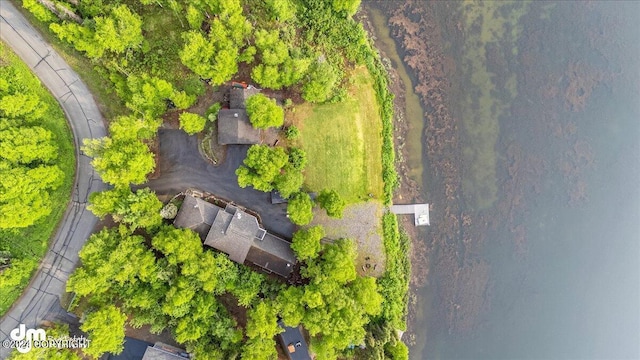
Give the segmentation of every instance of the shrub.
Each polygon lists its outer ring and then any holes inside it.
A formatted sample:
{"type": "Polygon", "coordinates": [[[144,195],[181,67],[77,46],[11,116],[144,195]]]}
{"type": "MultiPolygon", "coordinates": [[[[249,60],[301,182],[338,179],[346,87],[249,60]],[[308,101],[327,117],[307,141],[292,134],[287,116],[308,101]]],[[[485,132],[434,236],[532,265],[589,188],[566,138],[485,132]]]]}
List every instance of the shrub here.
{"type": "Polygon", "coordinates": [[[199,115],[193,113],[185,112],[180,114],[179,118],[180,122],[180,128],[186,132],[190,135],[203,131],[206,123],[206,119],[199,115]]]}
{"type": "Polygon", "coordinates": [[[299,148],[292,147],[288,150],[289,162],[294,169],[300,170],[300,171],[304,169],[307,163],[307,159],[306,152],[299,148]]]}
{"type": "Polygon", "coordinates": [[[222,107],[223,106],[219,103],[215,103],[209,107],[205,113],[205,117],[211,122],[213,122],[217,120],[217,116],[219,111],[222,107]]]}
{"type": "Polygon", "coordinates": [[[299,137],[300,133],[299,129],[296,126],[292,125],[293,126],[289,126],[285,131],[285,137],[289,140],[293,140],[299,137]]]}

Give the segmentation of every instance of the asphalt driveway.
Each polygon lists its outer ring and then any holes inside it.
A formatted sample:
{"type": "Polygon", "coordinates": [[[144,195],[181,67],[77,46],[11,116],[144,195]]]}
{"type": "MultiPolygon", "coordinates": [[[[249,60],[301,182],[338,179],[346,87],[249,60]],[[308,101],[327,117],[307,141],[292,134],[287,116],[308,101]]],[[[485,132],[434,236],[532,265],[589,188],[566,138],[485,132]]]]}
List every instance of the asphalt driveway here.
{"type": "Polygon", "coordinates": [[[146,185],[161,195],[174,195],[188,188],[196,188],[216,195],[259,213],[265,228],[269,231],[290,239],[295,227],[286,216],[286,204],[272,205],[270,199],[270,194],[255,190],[249,187],[243,189],[238,186],[235,171],[245,158],[249,146],[234,145],[228,146],[224,162],[218,166],[214,166],[203,159],[198,150],[197,136],[189,136],[183,130],[161,129],[158,134],[160,159],[157,165],[160,170],[160,178],[149,181],[146,185]]]}

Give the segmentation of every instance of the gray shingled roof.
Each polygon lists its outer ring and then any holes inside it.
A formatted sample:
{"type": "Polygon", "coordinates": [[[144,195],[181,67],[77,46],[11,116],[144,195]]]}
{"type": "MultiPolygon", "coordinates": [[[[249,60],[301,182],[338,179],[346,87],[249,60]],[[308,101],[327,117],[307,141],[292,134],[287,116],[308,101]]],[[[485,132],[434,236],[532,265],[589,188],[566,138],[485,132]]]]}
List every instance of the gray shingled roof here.
{"type": "Polygon", "coordinates": [[[267,233],[262,240],[254,240],[251,248],[246,258],[250,262],[255,264],[269,271],[287,278],[291,273],[296,262],[297,261],[289,242],[272,234],[267,233]]]}
{"type": "Polygon", "coordinates": [[[153,347],[149,346],[146,350],[141,360],[184,360],[189,358],[187,357],[181,356],[176,353],[180,353],[187,355],[183,350],[164,344],[160,343],[156,343],[153,347]]]}
{"type": "Polygon", "coordinates": [[[217,213],[221,208],[205,201],[199,198],[196,198],[190,195],[185,195],[183,203],[179,210],[174,222],[175,227],[189,228],[198,233],[203,240],[205,239],[210,228],[213,223],[217,213]]]}
{"type": "Polygon", "coordinates": [[[255,217],[240,210],[233,206],[229,205],[224,211],[219,211],[209,232],[205,241],[205,245],[215,248],[229,255],[230,259],[241,264],[245,261],[247,254],[252,245],[254,239],[263,237],[266,231],[260,227],[259,223],[255,217]]]}
{"type": "Polygon", "coordinates": [[[259,93],[259,90],[255,88],[231,88],[230,93],[230,109],[246,109],[246,100],[251,96],[259,93]]]}
{"type": "Polygon", "coordinates": [[[199,233],[206,245],[228,254],[231,260],[241,264],[247,261],[261,267],[269,272],[277,274],[287,278],[293,270],[294,265],[297,261],[288,241],[268,233],[260,225],[256,217],[239,209],[235,206],[228,204],[225,209],[190,195],[186,195],[178,214],[173,224],[177,227],[190,228],[199,233]]]}
{"type": "Polygon", "coordinates": [[[250,122],[247,114],[245,110],[235,109],[221,109],[218,114],[218,119],[217,123],[218,129],[218,142],[223,145],[232,144],[256,144],[260,143],[260,130],[253,127],[250,122]]]}

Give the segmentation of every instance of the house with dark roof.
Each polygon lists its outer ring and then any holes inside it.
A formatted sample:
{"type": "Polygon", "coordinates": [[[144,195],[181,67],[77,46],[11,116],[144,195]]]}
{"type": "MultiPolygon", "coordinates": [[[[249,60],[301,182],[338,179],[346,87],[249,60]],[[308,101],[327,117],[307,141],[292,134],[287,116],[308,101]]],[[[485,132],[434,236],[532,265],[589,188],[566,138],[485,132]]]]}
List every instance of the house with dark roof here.
{"type": "Polygon", "coordinates": [[[156,342],[153,347],[149,346],[146,350],[141,360],[181,360],[190,359],[190,355],[183,350],[160,342],[156,342]]]}
{"type": "Polygon", "coordinates": [[[231,260],[242,264],[246,262],[257,266],[270,273],[274,273],[286,278],[290,275],[297,260],[289,242],[275,235],[269,233],[261,227],[256,217],[231,204],[223,208],[187,194],[174,222],[175,227],[190,228],[195,230],[206,231],[205,235],[200,235],[206,245],[227,254],[231,260]]]}
{"type": "Polygon", "coordinates": [[[229,97],[230,102],[229,107],[231,109],[246,109],[246,100],[250,97],[260,92],[258,89],[252,86],[246,87],[231,87],[229,97]]]}
{"type": "Polygon", "coordinates": [[[183,350],[160,342],[152,343],[128,337],[125,338],[123,350],[119,355],[109,354],[105,355],[107,360],[181,360],[190,359],[189,354],[183,350]]]}
{"type": "Polygon", "coordinates": [[[218,113],[218,119],[217,123],[218,129],[218,143],[222,145],[239,144],[256,144],[260,143],[261,137],[261,130],[253,127],[249,120],[247,113],[244,109],[221,109],[218,113]]]}
{"type": "Polygon", "coordinates": [[[211,204],[199,198],[192,196],[185,196],[183,203],[174,221],[174,225],[181,228],[189,228],[199,234],[200,238],[204,241],[213,223],[220,208],[216,206],[211,206],[211,204]]]}
{"type": "Polygon", "coordinates": [[[291,327],[285,326],[283,322],[279,320],[278,325],[285,330],[278,335],[279,341],[288,359],[295,360],[311,360],[311,357],[309,353],[308,345],[305,340],[301,331],[300,326],[296,327],[291,327]]]}
{"type": "Polygon", "coordinates": [[[241,144],[258,144],[261,140],[261,130],[253,127],[249,120],[246,110],[246,100],[251,96],[259,93],[259,90],[252,86],[235,86],[230,89],[229,98],[229,109],[221,109],[218,113],[218,119],[217,123],[218,129],[218,143],[222,145],[241,144]]]}
{"type": "Polygon", "coordinates": [[[232,205],[227,205],[224,211],[219,211],[209,232],[205,240],[204,244],[219,250],[229,255],[230,260],[240,263],[244,263],[248,252],[255,240],[262,241],[267,231],[261,228],[256,218],[242,211],[238,208],[232,205]]]}

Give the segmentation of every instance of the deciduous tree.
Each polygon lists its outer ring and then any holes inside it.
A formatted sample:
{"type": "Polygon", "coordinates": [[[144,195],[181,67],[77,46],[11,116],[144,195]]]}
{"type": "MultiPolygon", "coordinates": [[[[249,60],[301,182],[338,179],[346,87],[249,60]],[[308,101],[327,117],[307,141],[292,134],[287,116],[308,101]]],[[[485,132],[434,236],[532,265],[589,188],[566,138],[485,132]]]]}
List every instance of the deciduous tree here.
{"type": "Polygon", "coordinates": [[[305,167],[307,163],[307,156],[305,151],[299,148],[295,147],[291,147],[288,151],[289,158],[289,162],[293,168],[302,171],[305,167]]]}
{"type": "Polygon", "coordinates": [[[88,314],[85,320],[81,326],[81,329],[89,334],[89,338],[91,341],[91,345],[83,350],[84,353],[98,359],[103,354],[107,352],[118,354],[122,352],[125,333],[124,327],[127,316],[123,313],[114,305],[107,305],[94,312],[88,314]]]}
{"type": "Polygon", "coordinates": [[[54,141],[54,136],[50,131],[38,126],[32,127],[15,127],[0,131],[0,157],[14,164],[29,164],[33,162],[43,163],[48,164],[57,157],[58,149],[54,141]]]}
{"type": "Polygon", "coordinates": [[[186,132],[190,135],[196,134],[197,133],[203,131],[206,124],[206,119],[199,115],[194,113],[184,112],[179,115],[180,124],[180,128],[186,132]]]}
{"type": "Polygon", "coordinates": [[[271,99],[260,93],[249,97],[246,103],[246,110],[250,121],[254,127],[265,129],[271,127],[277,127],[282,126],[284,119],[284,111],[281,107],[277,105],[274,99],[271,99]]]}
{"type": "Polygon", "coordinates": [[[144,39],[142,35],[142,20],[140,16],[131,11],[126,5],[123,4],[113,7],[108,17],[101,16],[95,17],[95,38],[96,44],[104,49],[117,53],[122,53],[127,49],[139,46],[144,39]]]}
{"type": "Polygon", "coordinates": [[[236,171],[238,178],[238,184],[243,188],[250,185],[256,189],[262,191],[271,191],[274,187],[274,181],[288,161],[288,156],[284,150],[278,147],[272,148],[265,145],[253,145],[248,151],[247,156],[242,164],[236,171]]]}
{"type": "Polygon", "coordinates": [[[334,190],[328,190],[326,189],[321,191],[321,192],[316,199],[321,208],[325,209],[326,213],[331,217],[337,218],[341,218],[343,214],[343,211],[346,205],[346,203],[338,193],[334,190]]]}
{"type": "Polygon", "coordinates": [[[317,257],[322,248],[321,239],[325,237],[325,232],[322,226],[319,225],[306,229],[299,230],[293,234],[293,238],[291,247],[300,261],[304,261],[314,259],[317,257]]]}
{"type": "Polygon", "coordinates": [[[313,207],[313,202],[308,194],[304,192],[299,192],[292,195],[289,200],[287,208],[287,212],[291,221],[295,224],[300,225],[305,225],[312,221],[313,215],[312,209],[313,207]]]}
{"type": "Polygon", "coordinates": [[[152,230],[158,227],[162,222],[162,218],[160,212],[162,204],[158,199],[154,192],[147,188],[138,190],[133,194],[130,189],[126,188],[117,188],[91,194],[88,209],[92,211],[95,215],[102,218],[110,213],[114,220],[128,225],[131,230],[141,228],[152,230]]]}
{"type": "Polygon", "coordinates": [[[274,183],[275,187],[283,198],[288,198],[292,194],[298,191],[301,187],[304,181],[304,177],[301,171],[291,166],[285,166],[284,171],[280,174],[276,176],[274,183]]]}
{"type": "Polygon", "coordinates": [[[0,165],[0,213],[4,215],[0,216],[0,229],[28,227],[52,212],[49,191],[60,187],[64,173],[56,166],[43,165],[33,168],[22,166],[4,169],[0,165]]]}
{"type": "Polygon", "coordinates": [[[159,119],[152,118],[141,116],[127,115],[129,116],[119,116],[110,123],[109,128],[111,137],[116,140],[147,140],[152,139],[155,135],[157,130],[161,124],[161,120],[159,119]]]}
{"type": "Polygon", "coordinates": [[[87,155],[93,157],[92,165],[100,175],[105,182],[118,186],[127,186],[130,184],[140,184],[146,181],[147,174],[153,171],[155,167],[155,162],[152,154],[147,145],[138,140],[122,140],[105,137],[100,139],[85,139],[83,150],[87,155]]]}
{"type": "Polygon", "coordinates": [[[309,72],[309,80],[303,85],[303,98],[307,101],[317,103],[321,103],[327,101],[333,93],[338,80],[339,80],[339,75],[336,69],[330,64],[326,62],[318,63],[314,66],[313,70],[309,72]]]}

